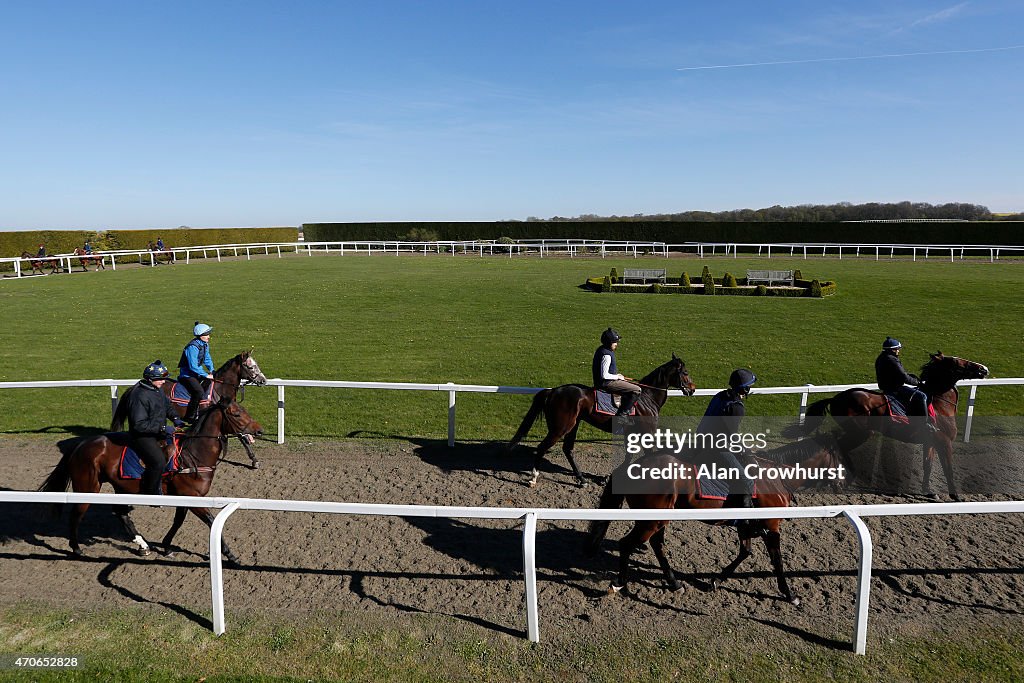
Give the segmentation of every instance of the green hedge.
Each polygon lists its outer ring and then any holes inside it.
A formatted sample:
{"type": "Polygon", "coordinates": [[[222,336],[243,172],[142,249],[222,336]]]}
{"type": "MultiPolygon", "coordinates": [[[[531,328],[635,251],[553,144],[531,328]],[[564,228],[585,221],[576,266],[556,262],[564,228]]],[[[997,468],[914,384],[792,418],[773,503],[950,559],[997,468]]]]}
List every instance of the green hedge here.
{"type": "Polygon", "coordinates": [[[676,244],[689,241],[767,243],[792,242],[843,242],[921,244],[991,244],[1024,245],[1024,223],[1000,221],[986,222],[886,223],[794,222],[705,222],[659,221],[498,221],[494,222],[384,222],[362,223],[309,223],[302,226],[304,237],[307,241],[389,240],[406,238],[411,235],[436,234],[439,240],[498,239],[502,237],[517,239],[547,238],[552,239],[596,239],[658,241],[676,244]]]}

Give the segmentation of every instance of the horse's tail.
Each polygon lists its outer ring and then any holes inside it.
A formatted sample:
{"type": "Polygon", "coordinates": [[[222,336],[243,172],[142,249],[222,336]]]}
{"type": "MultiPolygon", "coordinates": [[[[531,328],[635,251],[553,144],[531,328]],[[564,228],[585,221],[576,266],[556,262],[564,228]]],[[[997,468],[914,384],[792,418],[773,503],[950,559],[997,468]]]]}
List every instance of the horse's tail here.
{"type": "Polygon", "coordinates": [[[115,408],[112,419],[110,429],[113,432],[121,431],[127,418],[128,408],[128,400],[129,396],[134,389],[134,385],[125,391],[120,398],[115,408]]]}
{"type": "MultiPolygon", "coordinates": [[[[66,448],[63,441],[60,445],[63,455],[57,465],[44,481],[38,490],[45,492],[63,492],[67,490],[71,480],[70,463],[77,440],[67,440],[66,448]]],[[[59,502],[51,505],[51,511],[54,517],[59,517],[63,507],[59,502]]]]}
{"type": "MultiPolygon", "coordinates": [[[[601,542],[606,535],[611,520],[592,520],[589,525],[588,532],[584,542],[584,555],[593,556],[598,552],[601,542]]],[[[617,509],[621,507],[625,499],[625,494],[613,492],[614,474],[608,478],[598,504],[598,509],[617,509]]]]}
{"type": "Polygon", "coordinates": [[[535,394],[533,401],[519,428],[511,440],[508,445],[508,449],[513,449],[526,437],[538,416],[542,411],[547,400],[551,392],[551,389],[545,389],[535,394]]]}

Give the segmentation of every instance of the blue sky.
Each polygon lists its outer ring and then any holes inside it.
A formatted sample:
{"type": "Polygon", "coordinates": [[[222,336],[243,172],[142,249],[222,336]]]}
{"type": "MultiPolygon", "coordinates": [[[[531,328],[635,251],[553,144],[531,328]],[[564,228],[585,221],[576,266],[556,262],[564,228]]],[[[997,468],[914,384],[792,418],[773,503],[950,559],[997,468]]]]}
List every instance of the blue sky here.
{"type": "Polygon", "coordinates": [[[585,1],[275,2],[42,2],[0,4],[0,229],[91,229],[285,225],[322,221],[417,220],[483,220],[755,208],[781,204],[885,201],[974,202],[998,211],[1024,211],[1024,78],[1024,3],[1014,0],[951,2],[623,2],[585,1]]]}

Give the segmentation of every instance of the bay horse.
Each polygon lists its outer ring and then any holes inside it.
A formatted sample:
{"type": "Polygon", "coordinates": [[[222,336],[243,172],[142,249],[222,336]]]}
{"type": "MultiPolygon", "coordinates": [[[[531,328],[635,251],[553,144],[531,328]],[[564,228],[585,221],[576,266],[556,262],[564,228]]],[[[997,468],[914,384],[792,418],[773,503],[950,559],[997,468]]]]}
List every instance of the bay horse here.
{"type": "Polygon", "coordinates": [[[925,428],[923,418],[912,419],[909,425],[899,424],[889,418],[888,400],[881,392],[858,388],[846,390],[830,398],[823,399],[808,406],[802,432],[809,433],[818,427],[826,415],[831,415],[845,433],[840,443],[846,453],[862,444],[876,431],[884,435],[903,442],[922,445],[923,469],[922,494],[933,499],[939,498],[931,489],[931,471],[937,450],[947,483],[948,493],[952,500],[960,501],[952,469],[953,443],[958,433],[956,418],[959,394],[955,384],[960,380],[985,378],[990,370],[983,364],[953,356],[945,356],[938,350],[921,369],[921,389],[928,397],[929,404],[935,409],[937,432],[925,428]]]}
{"type": "Polygon", "coordinates": [[[62,270],[60,260],[55,257],[38,257],[34,256],[27,251],[23,251],[20,258],[24,260],[29,260],[31,268],[31,274],[35,274],[44,275],[44,268],[50,268],[49,274],[53,274],[62,270]]]}
{"type": "MultiPolygon", "coordinates": [[[[596,393],[594,388],[579,384],[569,384],[543,390],[537,393],[517,432],[509,443],[507,448],[512,449],[526,437],[539,414],[544,413],[549,432],[537,447],[532,475],[527,485],[534,487],[538,484],[540,467],[545,455],[564,436],[563,451],[571,466],[579,487],[587,486],[575,462],[572,453],[581,420],[610,434],[613,428],[613,416],[596,412],[596,393]]],[[[660,366],[636,383],[641,386],[641,394],[635,405],[636,412],[635,417],[657,417],[667,398],[667,388],[681,389],[686,396],[692,395],[696,388],[690,378],[684,362],[673,353],[671,360],[660,366]]]]}
{"type": "MultiPolygon", "coordinates": [[[[223,397],[236,399],[240,387],[250,383],[256,386],[265,386],[267,379],[260,369],[250,350],[236,355],[221,366],[214,374],[214,384],[211,399],[211,405],[223,397]]],[[[121,397],[115,409],[111,423],[110,431],[118,431],[123,428],[127,415],[128,397],[134,388],[130,386],[121,397]]],[[[250,437],[239,435],[239,440],[250,460],[252,469],[258,469],[260,464],[251,446],[250,437]]],[[[163,384],[163,392],[171,399],[177,381],[170,379],[163,384]]],[[[180,416],[184,417],[187,406],[179,405],[175,403],[174,407],[180,416]]]]}
{"type": "MultiPolygon", "coordinates": [[[[182,436],[184,444],[178,460],[185,466],[182,471],[162,477],[162,490],[166,495],[205,496],[210,489],[219,459],[226,449],[228,436],[239,434],[261,435],[262,427],[235,400],[224,397],[203,412],[194,426],[182,436]]],[[[124,432],[103,434],[80,441],[74,449],[66,453],[40,487],[41,491],[64,492],[70,484],[74,492],[98,493],[103,483],[110,483],[115,493],[138,494],[141,480],[119,478],[119,465],[122,453],[128,442],[128,435],[124,432]]],[[[190,510],[210,527],[215,517],[209,508],[191,508],[177,507],[172,525],[161,542],[165,554],[172,557],[171,542],[190,510]]],[[[87,502],[73,505],[69,527],[69,544],[73,553],[79,557],[84,554],[79,544],[78,531],[80,521],[90,506],[87,502]]],[[[144,555],[149,553],[149,545],[131,521],[129,506],[115,506],[114,512],[120,519],[125,529],[144,555]]],[[[225,542],[222,547],[225,556],[230,562],[239,563],[225,542]]]]}
{"type": "MultiPolygon", "coordinates": [[[[602,493],[598,507],[602,509],[618,509],[625,500],[631,509],[715,509],[724,507],[724,500],[698,497],[696,473],[699,466],[685,461],[671,454],[654,454],[624,465],[608,480],[602,493]],[[677,466],[675,479],[653,481],[647,493],[616,493],[615,489],[629,467],[660,467],[677,466]]],[[[758,453],[753,459],[762,474],[756,480],[755,508],[789,507],[795,493],[807,480],[793,466],[799,464],[806,471],[830,471],[840,476],[846,471],[836,439],[830,434],[822,433],[810,438],[758,453]],[[780,470],[787,467],[791,469],[783,479],[780,470]]],[[[755,519],[736,525],[739,542],[739,554],[712,582],[713,589],[733,575],[736,569],[751,553],[751,538],[762,536],[769,555],[780,592],[792,605],[799,605],[800,601],[788,586],[781,549],[781,519],[755,519]]],[[[665,532],[669,522],[664,520],[640,520],[619,542],[618,584],[612,584],[612,591],[617,592],[627,588],[629,579],[629,556],[642,545],[649,540],[671,591],[683,589],[670,566],[664,551],[665,532]]],[[[608,520],[594,520],[590,525],[584,548],[586,555],[596,554],[610,524],[608,520]]],[[[722,525],[722,521],[708,521],[707,524],[722,525]]]]}
{"type": "Polygon", "coordinates": [[[90,254],[80,247],[76,247],[73,253],[74,256],[78,257],[78,262],[82,267],[84,272],[88,270],[86,266],[90,263],[94,265],[97,272],[100,269],[105,269],[104,257],[100,255],[90,254]]]}

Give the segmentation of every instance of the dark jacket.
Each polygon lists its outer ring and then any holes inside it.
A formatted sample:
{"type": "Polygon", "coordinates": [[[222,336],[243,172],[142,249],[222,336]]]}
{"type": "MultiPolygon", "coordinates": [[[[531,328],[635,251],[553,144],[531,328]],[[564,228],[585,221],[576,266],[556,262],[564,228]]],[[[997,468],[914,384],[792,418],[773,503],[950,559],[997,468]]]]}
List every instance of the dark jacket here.
{"type": "Polygon", "coordinates": [[[592,370],[594,386],[598,388],[603,387],[607,380],[603,379],[601,373],[601,367],[604,356],[610,356],[610,362],[609,373],[614,375],[618,374],[616,359],[614,352],[605,346],[601,346],[595,352],[592,364],[592,370]]]}
{"type": "Polygon", "coordinates": [[[163,435],[167,420],[177,423],[181,420],[164,392],[147,381],[142,381],[136,384],[129,397],[128,414],[129,431],[134,434],[159,436],[163,435]]]}
{"type": "Polygon", "coordinates": [[[698,427],[697,432],[704,434],[725,434],[730,436],[739,432],[741,423],[745,414],[745,406],[743,400],[728,388],[719,392],[714,396],[705,413],[704,417],[698,427]]]}
{"type": "Polygon", "coordinates": [[[881,390],[888,394],[896,393],[905,385],[916,386],[920,384],[919,380],[907,373],[897,355],[893,351],[885,350],[877,358],[875,362],[876,379],[881,390]]]}

